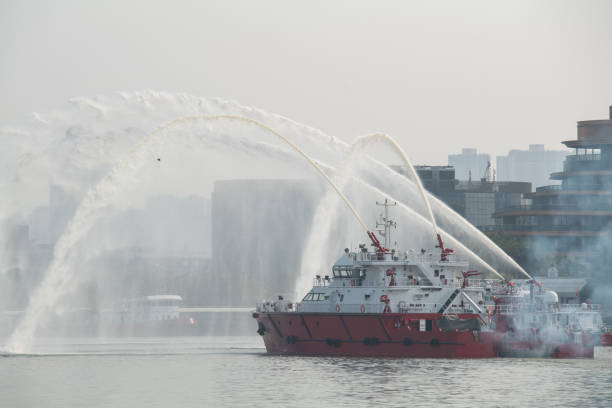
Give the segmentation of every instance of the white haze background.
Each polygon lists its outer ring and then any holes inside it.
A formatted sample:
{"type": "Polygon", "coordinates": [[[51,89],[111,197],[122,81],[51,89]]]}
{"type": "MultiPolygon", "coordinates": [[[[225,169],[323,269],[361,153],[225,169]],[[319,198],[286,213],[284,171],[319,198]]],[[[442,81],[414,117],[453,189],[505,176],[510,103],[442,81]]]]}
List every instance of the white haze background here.
{"type": "Polygon", "coordinates": [[[558,141],[574,138],[576,120],[606,118],[612,92],[611,2],[603,0],[490,1],[486,0],[382,1],[291,1],[269,0],[246,1],[154,0],[87,2],[65,1],[0,0],[0,124],[16,124],[35,111],[46,112],[63,104],[68,98],[149,89],[235,100],[292,118],[349,141],[357,135],[378,131],[390,134],[406,147],[416,164],[444,164],[448,153],[457,153],[461,147],[475,147],[492,155],[505,154],[512,148],[526,149],[529,143],[541,143],[552,149],[562,148],[558,141]]]}
{"type": "MultiPolygon", "coordinates": [[[[611,3],[602,1],[432,2],[349,2],[211,1],[151,2],[1,1],[0,6],[0,165],[2,278],[0,307],[24,308],[28,293],[11,291],[15,287],[35,288],[43,275],[24,277],[32,258],[10,252],[10,227],[22,224],[34,224],[49,201],[51,186],[59,186],[66,201],[56,236],[48,236],[50,228],[29,230],[34,244],[53,244],[86,194],[140,140],[163,123],[178,117],[201,114],[242,114],[265,122],[329,166],[340,165],[346,143],[363,134],[381,130],[396,138],[416,164],[445,164],[447,155],[469,145],[493,155],[538,142],[557,149],[560,141],[575,138],[575,120],[606,117],[612,85],[609,73],[612,61],[611,3]],[[303,126],[284,117],[291,118],[323,130],[303,126]]],[[[150,146],[108,195],[98,196],[102,211],[94,213],[69,241],[71,245],[60,265],[73,278],[61,281],[61,293],[71,293],[71,304],[81,305],[89,292],[78,291],[93,279],[97,290],[108,297],[118,296],[107,275],[97,273],[91,263],[110,252],[142,245],[159,252],[197,252],[210,257],[209,228],[199,228],[189,208],[206,208],[215,179],[282,177],[307,180],[322,189],[321,183],[303,161],[265,132],[236,124],[195,124],[170,132],[163,142],[150,146]],[[180,205],[167,197],[181,198],[180,205]]],[[[346,170],[424,213],[412,184],[372,161],[357,160],[346,170]]],[[[363,241],[354,221],[334,206],[323,220],[336,220],[341,228],[331,227],[325,234],[315,254],[322,268],[345,246],[363,241]],[[348,243],[328,239],[338,234],[348,243]]],[[[453,232],[494,267],[508,268],[508,264],[488,250],[486,239],[471,236],[466,225],[453,232]]],[[[345,184],[350,199],[372,194],[367,200],[356,200],[365,220],[371,224],[377,210],[368,202],[383,198],[353,181],[345,184]]],[[[403,246],[418,245],[430,232],[428,225],[407,212],[400,214],[400,225],[414,225],[415,230],[405,232],[403,246]]],[[[456,225],[457,219],[438,202],[434,207],[445,229],[456,225]]],[[[398,161],[382,148],[373,151],[387,162],[398,161]]],[[[264,240],[275,235],[273,230],[250,232],[264,240]]],[[[270,266],[264,258],[256,259],[261,270],[270,266]]],[[[311,231],[306,227],[300,231],[304,241],[311,231]]],[[[206,215],[194,214],[199,223],[206,222],[206,215]]],[[[246,292],[250,281],[240,278],[246,292]]]]}

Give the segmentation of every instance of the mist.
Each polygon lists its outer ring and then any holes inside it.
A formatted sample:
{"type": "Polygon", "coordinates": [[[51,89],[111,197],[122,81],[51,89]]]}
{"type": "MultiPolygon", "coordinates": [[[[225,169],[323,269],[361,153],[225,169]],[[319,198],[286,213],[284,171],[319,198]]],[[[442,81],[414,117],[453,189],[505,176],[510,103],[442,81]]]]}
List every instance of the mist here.
{"type": "MultiPolygon", "coordinates": [[[[338,170],[350,149],[347,143],[289,119],[232,102],[148,91],[73,99],[62,109],[36,116],[28,126],[3,131],[14,147],[4,152],[9,157],[27,157],[8,172],[1,185],[7,193],[24,201],[3,202],[3,280],[5,311],[25,311],[24,322],[29,322],[28,339],[38,330],[70,327],[76,310],[93,310],[97,316],[127,299],[153,295],[182,295],[185,306],[249,306],[276,292],[297,300],[305,291],[296,282],[312,279],[313,265],[317,274],[326,275],[330,264],[346,246],[354,248],[367,240],[366,233],[341,201],[320,200],[330,187],[308,162],[269,131],[230,120],[237,113],[258,121],[303,148],[333,179],[346,179],[341,188],[362,218],[371,224],[378,214],[376,201],[395,197],[403,203],[395,215],[400,226],[394,238],[407,248],[432,248],[437,245],[424,203],[413,181],[397,174],[372,155],[353,157],[350,167],[338,170]],[[316,230],[311,228],[315,214],[326,211],[316,230]],[[323,245],[314,251],[306,241],[316,239],[323,245]],[[207,120],[215,115],[228,115],[229,121],[207,120]],[[41,179],[39,175],[51,172],[53,178],[41,179]],[[178,111],[193,115],[179,116],[178,111]]],[[[474,267],[493,267],[511,275],[516,272],[511,259],[440,201],[433,206],[450,243],[457,243],[458,254],[473,262],[474,267]],[[457,239],[470,241],[466,248],[457,239]]]]}

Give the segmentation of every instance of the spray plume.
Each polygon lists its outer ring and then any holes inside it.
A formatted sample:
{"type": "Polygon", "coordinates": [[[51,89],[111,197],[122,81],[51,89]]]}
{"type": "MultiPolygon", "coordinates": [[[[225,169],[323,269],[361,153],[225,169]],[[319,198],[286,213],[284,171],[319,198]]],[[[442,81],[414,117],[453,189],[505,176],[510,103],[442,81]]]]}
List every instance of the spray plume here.
{"type": "MultiPolygon", "coordinates": [[[[375,143],[382,143],[391,147],[394,152],[398,154],[404,163],[408,168],[412,177],[413,181],[416,185],[424,204],[433,229],[434,235],[442,242],[433,212],[428,198],[419,176],[407,155],[395,139],[388,135],[383,133],[376,133],[358,137],[349,149],[349,157],[359,150],[364,150],[365,147],[375,143]]],[[[516,266],[520,272],[530,279],[534,279],[517,263],[516,266]]],[[[485,263],[495,274],[503,278],[504,277],[491,267],[485,263]]]]}
{"type": "Polygon", "coordinates": [[[438,230],[434,216],[420,179],[406,153],[401,147],[393,138],[386,134],[380,133],[371,134],[359,137],[351,146],[349,153],[350,155],[357,150],[362,150],[369,145],[374,143],[381,142],[389,146],[400,156],[404,163],[409,169],[412,177],[417,186],[431,222],[435,236],[438,236],[438,230]]]}
{"type": "Polygon", "coordinates": [[[45,311],[54,307],[70,282],[75,271],[71,271],[65,266],[65,261],[70,254],[70,250],[86,231],[97,209],[103,207],[110,196],[117,192],[119,182],[126,172],[134,171],[139,167],[134,165],[134,159],[141,159],[146,149],[169,129],[180,124],[196,121],[217,121],[221,120],[238,121],[254,125],[280,138],[305,159],[330,185],[336,191],[367,233],[368,229],[346,197],[321,168],[318,164],[307,155],[296,145],[288,139],[266,125],[253,119],[235,115],[197,115],[183,117],[170,121],[151,132],[131,149],[94,188],[90,189],[55,247],[53,259],[48,272],[33,296],[24,317],[9,339],[6,349],[10,352],[24,352],[30,348],[41,317],[45,311]]]}
{"type": "MultiPolygon", "coordinates": [[[[43,281],[33,296],[24,318],[9,340],[8,350],[17,352],[27,350],[30,346],[41,315],[47,310],[52,309],[64,292],[75,271],[68,270],[66,263],[70,256],[70,252],[95,219],[96,210],[105,206],[109,197],[118,191],[119,182],[128,174],[138,169],[139,160],[143,161],[147,159],[146,154],[148,146],[155,141],[167,130],[179,124],[188,122],[226,120],[240,121],[252,124],[277,136],[308,161],[311,166],[315,168],[338,194],[354,215],[367,233],[368,229],[346,197],[327,175],[320,166],[293,143],[271,128],[262,123],[250,118],[234,115],[198,115],[182,117],[171,121],[149,133],[136,144],[112,169],[102,181],[90,189],[69,224],[65,232],[60,238],[55,248],[52,263],[43,281]]],[[[431,219],[433,220],[432,209],[428,207],[431,219]]],[[[335,147],[339,147],[343,143],[336,141],[335,147]]],[[[432,227],[437,231],[434,220],[432,227]]],[[[400,147],[393,141],[394,147],[400,147]]],[[[416,182],[420,180],[415,176],[416,182]]]]}
{"type": "MultiPolygon", "coordinates": [[[[379,138],[379,134],[359,138],[353,145],[338,167],[334,168],[322,165],[328,171],[334,173],[335,184],[341,189],[345,187],[349,179],[355,180],[358,184],[369,191],[373,196],[384,196],[390,200],[398,203],[398,208],[409,214],[412,218],[420,223],[434,228],[436,234],[441,233],[445,239],[449,239],[453,245],[463,251],[476,262],[480,264],[489,272],[503,280],[507,279],[480,257],[457,239],[451,234],[438,228],[435,224],[435,220],[431,212],[428,220],[416,211],[399,200],[359,178],[348,176],[348,170],[355,161],[356,154],[370,143],[382,140],[393,141],[390,137],[385,135],[383,139],[379,138]]],[[[336,205],[336,195],[328,191],[320,201],[313,218],[313,228],[308,239],[305,253],[322,253],[325,248],[325,239],[321,239],[319,235],[323,231],[329,229],[330,225],[329,219],[337,219],[336,205]]],[[[317,270],[326,268],[328,264],[320,264],[329,261],[324,256],[319,258],[319,264],[314,263],[312,257],[307,257],[302,260],[301,273],[295,285],[294,295],[297,297],[308,290],[311,277],[317,270]]],[[[412,165],[404,152],[408,165],[412,165]]],[[[427,204],[427,196],[421,196],[427,204]]],[[[401,149],[397,143],[393,144],[401,149]]]]}

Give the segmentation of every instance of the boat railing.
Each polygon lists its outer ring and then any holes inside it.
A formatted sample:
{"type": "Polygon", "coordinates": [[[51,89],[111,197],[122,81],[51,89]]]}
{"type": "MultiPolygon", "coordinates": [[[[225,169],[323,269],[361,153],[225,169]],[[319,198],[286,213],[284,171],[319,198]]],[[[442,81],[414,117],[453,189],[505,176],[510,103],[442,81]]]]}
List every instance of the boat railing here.
{"type": "Polygon", "coordinates": [[[373,262],[380,262],[389,261],[384,259],[385,258],[384,253],[382,256],[377,253],[367,252],[362,252],[358,254],[357,255],[357,259],[360,263],[365,264],[370,264],[373,262]]]}
{"type": "Polygon", "coordinates": [[[331,281],[329,278],[324,278],[318,277],[313,279],[313,287],[326,287],[330,285],[331,281]]]}
{"type": "Polygon", "coordinates": [[[292,312],[296,311],[298,304],[294,304],[290,302],[286,301],[269,301],[263,302],[256,303],[256,312],[268,313],[281,312],[292,312]]]}
{"type": "Polygon", "coordinates": [[[490,289],[500,286],[500,280],[498,279],[468,279],[467,282],[467,287],[492,288],[490,289]]]}
{"type": "Polygon", "coordinates": [[[547,304],[546,307],[540,303],[515,303],[513,304],[498,304],[494,309],[499,313],[504,313],[537,312],[569,313],[584,312],[598,312],[602,310],[599,304],[561,304],[555,303],[547,304]]]}
{"type": "Polygon", "coordinates": [[[388,253],[380,255],[374,252],[363,252],[356,254],[355,260],[364,265],[370,265],[378,263],[386,263],[390,261],[400,262],[404,262],[408,261],[414,263],[429,263],[433,261],[444,264],[452,264],[461,261],[454,255],[448,253],[445,260],[440,260],[440,251],[426,251],[425,253],[404,255],[400,255],[399,253],[392,254],[388,253]]]}
{"type": "Polygon", "coordinates": [[[593,311],[597,312],[601,311],[601,306],[598,304],[591,304],[583,303],[581,304],[559,304],[560,311],[565,312],[586,312],[593,311]]]}
{"type": "Polygon", "coordinates": [[[424,278],[405,278],[401,277],[397,279],[397,284],[393,286],[389,286],[390,282],[388,278],[385,281],[385,285],[391,288],[396,287],[402,288],[403,287],[430,287],[453,288],[457,288],[461,287],[461,283],[459,281],[455,281],[447,280],[446,283],[440,282],[433,283],[428,280],[424,278]]]}
{"type": "MultiPolygon", "coordinates": [[[[261,302],[256,304],[256,312],[264,313],[297,312],[327,312],[350,313],[384,313],[385,304],[381,302],[373,303],[365,303],[357,304],[340,302],[336,304],[312,302],[301,302],[293,304],[285,301],[276,301],[272,302],[261,302]]],[[[400,302],[394,305],[389,303],[390,313],[437,313],[442,305],[429,303],[414,303],[400,302]]],[[[474,310],[467,305],[462,306],[458,305],[451,305],[446,311],[446,313],[456,314],[461,313],[474,313],[474,310]]]]}
{"type": "Polygon", "coordinates": [[[383,313],[385,304],[381,303],[365,303],[361,304],[345,303],[333,303],[331,304],[327,302],[323,303],[311,302],[300,302],[295,305],[295,310],[298,312],[331,313],[335,312],[340,313],[383,313]]]}
{"type": "Polygon", "coordinates": [[[496,305],[494,309],[496,313],[507,314],[521,312],[526,311],[530,308],[528,308],[529,304],[523,303],[519,303],[515,304],[502,304],[496,305]]]}

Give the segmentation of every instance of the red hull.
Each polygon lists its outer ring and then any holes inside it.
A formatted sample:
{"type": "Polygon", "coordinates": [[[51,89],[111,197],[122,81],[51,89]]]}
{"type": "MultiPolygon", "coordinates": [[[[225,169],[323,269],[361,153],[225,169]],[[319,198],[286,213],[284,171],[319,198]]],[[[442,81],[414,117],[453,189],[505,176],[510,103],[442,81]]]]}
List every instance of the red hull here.
{"type": "Polygon", "coordinates": [[[603,346],[612,346],[612,332],[602,332],[600,336],[600,345],[603,346]]]}
{"type": "MultiPolygon", "coordinates": [[[[254,313],[252,317],[256,319],[268,353],[276,354],[394,357],[435,358],[474,358],[515,357],[547,357],[560,358],[593,357],[593,345],[569,344],[544,345],[535,343],[513,342],[507,341],[504,333],[494,332],[443,330],[437,327],[436,322],[441,316],[437,314],[345,314],[323,313],[254,313]],[[420,330],[419,323],[421,319],[429,321],[424,331],[420,330]]],[[[461,318],[472,318],[476,315],[460,315],[461,318]]]]}

